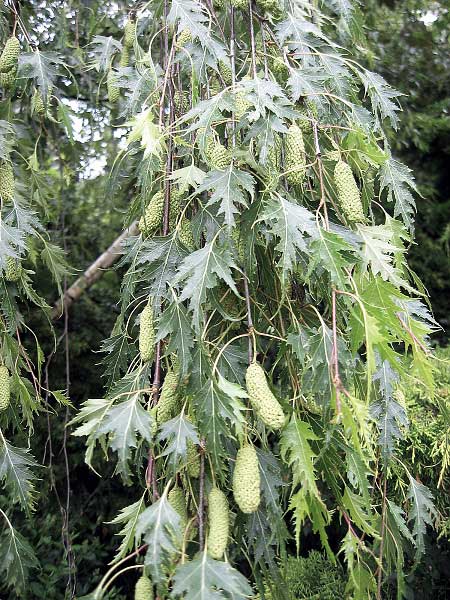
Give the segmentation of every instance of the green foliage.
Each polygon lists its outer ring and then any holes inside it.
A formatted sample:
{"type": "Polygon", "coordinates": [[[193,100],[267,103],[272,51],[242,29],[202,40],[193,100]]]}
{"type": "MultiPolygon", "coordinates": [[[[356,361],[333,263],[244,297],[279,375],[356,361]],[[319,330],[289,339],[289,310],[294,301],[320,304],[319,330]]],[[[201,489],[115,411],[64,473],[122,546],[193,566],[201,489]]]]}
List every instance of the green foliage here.
{"type": "MultiPolygon", "coordinates": [[[[17,33],[23,53],[13,88],[2,98],[0,132],[3,185],[0,248],[0,360],[11,375],[11,405],[0,414],[0,472],[7,509],[0,513],[7,554],[0,563],[7,593],[24,594],[28,570],[37,565],[29,540],[39,549],[35,526],[45,510],[34,489],[36,465],[26,441],[30,439],[37,457],[48,447],[51,477],[45,484],[54,514],[62,514],[67,563],[59,566],[72,596],[77,551],[88,579],[81,582],[77,594],[89,598],[114,597],[113,582],[129,596],[136,582],[119,563],[123,557],[144,565],[159,598],[248,598],[270,571],[274,582],[304,568],[305,574],[294,594],[327,594],[306,574],[322,570],[342,597],[375,597],[378,577],[382,592],[405,596],[438,515],[432,500],[436,492],[417,479],[420,469],[405,451],[409,405],[398,395],[412,376],[431,399],[435,393],[430,336],[437,328],[420,281],[409,269],[405,254],[413,239],[415,182],[408,167],[393,156],[386,132],[399,126],[399,93],[343,47],[365,52],[361,12],[347,1],[293,6],[270,1],[214,4],[173,0],[164,11],[157,1],[131,12],[125,22],[123,5],[74,6],[81,11],[75,28],[70,12],[52,9],[58,21],[51,24],[45,12],[24,7],[17,33]],[[69,275],[62,250],[48,241],[48,223],[57,222],[61,244],[77,266],[86,265],[111,241],[123,218],[137,234],[127,237],[117,271],[74,311],[58,333],[56,353],[49,333],[43,349],[30,331],[47,331],[48,304],[69,275]],[[295,541],[297,549],[321,545],[331,563],[338,552],[346,566],[345,578],[320,555],[310,554],[308,567],[287,558],[295,541]],[[64,466],[55,463],[52,426],[63,441],[64,466]],[[110,529],[100,525],[106,518],[119,527],[122,540],[114,553],[110,529]],[[48,32],[49,43],[31,44],[23,28],[48,32]],[[5,275],[9,260],[20,260],[23,270],[15,282],[5,275]],[[98,156],[112,165],[108,183],[101,172],[97,182],[98,156]],[[83,355],[100,346],[104,356],[101,368],[83,355]],[[80,438],[85,439],[88,470],[81,462],[80,438]],[[49,423],[32,438],[33,421],[49,423]],[[71,535],[86,530],[85,547],[71,535]],[[78,493],[65,495],[71,475],[78,493]],[[78,515],[70,527],[70,499],[78,515]],[[228,503],[237,516],[224,518],[228,503]],[[73,407],[60,390],[68,388],[73,407]],[[105,476],[100,485],[93,470],[105,476]]],[[[32,578],[36,597],[48,581],[60,598],[65,594],[61,578],[47,572],[32,578]]]]}
{"type": "MultiPolygon", "coordinates": [[[[318,551],[312,550],[306,558],[289,556],[281,572],[281,575],[287,590],[289,600],[305,599],[312,600],[329,600],[345,597],[345,582],[342,570],[339,566],[334,564],[318,551]]],[[[275,590],[275,584],[269,580],[266,584],[265,598],[278,598],[277,594],[275,590]]]]}

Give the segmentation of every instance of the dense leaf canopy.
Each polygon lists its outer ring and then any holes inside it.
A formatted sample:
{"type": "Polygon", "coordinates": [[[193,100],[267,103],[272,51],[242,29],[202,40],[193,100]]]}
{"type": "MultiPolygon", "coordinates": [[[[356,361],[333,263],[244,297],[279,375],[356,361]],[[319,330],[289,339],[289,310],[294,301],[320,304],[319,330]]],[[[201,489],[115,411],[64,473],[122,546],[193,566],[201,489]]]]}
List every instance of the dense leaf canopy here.
{"type": "MultiPolygon", "coordinates": [[[[435,363],[430,336],[440,329],[431,311],[425,287],[406,260],[416,232],[416,199],[421,197],[412,171],[400,158],[402,92],[393,88],[374,66],[373,46],[379,41],[364,38],[364,23],[392,9],[378,7],[365,16],[360,5],[345,0],[169,1],[140,3],[131,9],[121,2],[6,2],[1,9],[1,40],[18,37],[20,57],[0,57],[0,272],[0,365],[8,370],[0,385],[4,406],[0,413],[0,590],[22,597],[55,597],[116,598],[131,591],[139,573],[149,575],[159,598],[202,599],[261,597],[288,598],[291,588],[286,573],[293,554],[319,546],[332,576],[342,581],[346,598],[404,598],[427,549],[427,535],[440,521],[433,497],[445,476],[445,465],[429,488],[407,450],[410,405],[404,393],[412,381],[448,425],[448,401],[434,386],[435,363]],[[127,226],[118,266],[97,284],[99,293],[64,313],[53,331],[51,303],[61,297],[77,270],[86,266],[127,226]],[[209,493],[216,486],[227,495],[231,536],[221,560],[208,554],[209,493]],[[55,530],[55,514],[42,515],[47,491],[61,512],[64,574],[49,564],[46,546],[62,560],[57,544],[39,539],[35,529],[55,530]],[[89,555],[71,522],[73,504],[88,519],[81,536],[100,539],[89,555]],[[103,485],[105,512],[97,511],[94,500],[103,485]],[[96,359],[77,360],[88,352],[100,352],[96,359]],[[256,361],[263,370],[247,370],[256,361]]],[[[421,96],[414,89],[408,107],[419,110],[421,96]]],[[[393,42],[382,38],[378,47],[389,53],[393,42]]],[[[407,56],[401,73],[410,71],[415,58],[407,56]]]]}

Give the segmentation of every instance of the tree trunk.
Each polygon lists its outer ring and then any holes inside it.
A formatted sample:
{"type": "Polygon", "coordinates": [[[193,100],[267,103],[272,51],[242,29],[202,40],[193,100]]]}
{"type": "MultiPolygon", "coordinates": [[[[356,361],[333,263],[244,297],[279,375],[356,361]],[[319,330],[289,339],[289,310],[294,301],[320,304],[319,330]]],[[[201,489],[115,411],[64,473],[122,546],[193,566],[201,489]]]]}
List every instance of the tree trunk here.
{"type": "Polygon", "coordinates": [[[103,275],[103,272],[114,264],[122,254],[122,244],[125,239],[138,233],[138,226],[136,220],[125,230],[114,241],[85,271],[65,292],[62,298],[53,307],[51,316],[53,320],[58,319],[63,313],[64,308],[68,309],[74,301],[78,300],[82,293],[103,275]]]}

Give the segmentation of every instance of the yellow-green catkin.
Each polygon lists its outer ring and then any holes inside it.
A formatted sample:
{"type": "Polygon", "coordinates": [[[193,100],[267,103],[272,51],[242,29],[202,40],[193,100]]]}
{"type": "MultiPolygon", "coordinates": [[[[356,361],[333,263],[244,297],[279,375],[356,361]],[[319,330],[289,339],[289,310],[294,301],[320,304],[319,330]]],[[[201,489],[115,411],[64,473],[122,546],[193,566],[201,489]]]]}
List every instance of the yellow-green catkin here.
{"type": "Polygon", "coordinates": [[[287,181],[293,185],[298,185],[302,183],[305,177],[306,171],[306,161],[305,148],[302,131],[298,125],[292,124],[289,128],[285,140],[285,168],[287,181]]]}
{"type": "Polygon", "coordinates": [[[301,114],[298,118],[297,120],[297,124],[303,133],[310,133],[312,130],[312,123],[309,117],[305,114],[301,114]]]}
{"type": "Polygon", "coordinates": [[[278,80],[286,80],[289,75],[289,68],[285,63],[283,57],[279,56],[273,56],[271,60],[271,68],[273,73],[278,80]]]}
{"type": "Polygon", "coordinates": [[[246,257],[246,245],[245,240],[240,231],[236,226],[232,231],[232,239],[234,243],[237,253],[237,258],[240,264],[244,264],[246,257]]]}
{"type": "Polygon", "coordinates": [[[8,90],[12,89],[14,86],[16,79],[17,69],[13,69],[9,71],[4,73],[0,72],[0,85],[3,89],[8,90]]]}
{"type": "Polygon", "coordinates": [[[279,173],[281,162],[281,138],[276,134],[274,134],[274,144],[268,149],[265,167],[266,173],[264,180],[267,190],[272,191],[277,188],[279,180],[279,173]]]}
{"type": "Polygon", "coordinates": [[[254,447],[250,445],[246,445],[240,449],[237,454],[233,476],[233,494],[236,502],[242,512],[248,514],[255,512],[258,508],[260,503],[260,482],[259,461],[254,447]]]}
{"type": "Polygon", "coordinates": [[[173,509],[177,512],[180,517],[180,526],[183,533],[186,528],[188,521],[188,515],[186,499],[184,491],[180,486],[176,486],[168,493],[168,500],[173,509]]]}
{"type": "Polygon", "coordinates": [[[4,411],[9,407],[10,401],[10,377],[9,372],[7,367],[3,365],[0,365],[0,411],[4,411]]]}
{"type": "Polygon", "coordinates": [[[154,600],[154,593],[153,586],[151,581],[148,576],[142,575],[135,584],[134,600],[154,600]]]}
{"type": "Polygon", "coordinates": [[[167,371],[161,390],[160,397],[157,406],[157,420],[158,424],[164,423],[173,417],[175,410],[178,406],[179,400],[179,368],[177,363],[172,368],[167,371]]]}
{"type": "Polygon", "coordinates": [[[178,238],[181,243],[192,253],[195,249],[195,242],[192,231],[191,221],[187,218],[183,218],[178,233],[178,238]]]}
{"type": "Polygon", "coordinates": [[[130,64],[131,57],[130,48],[126,46],[125,45],[122,49],[120,57],[119,66],[123,68],[128,67],[130,64]]]}
{"type": "Polygon", "coordinates": [[[6,258],[5,279],[9,282],[17,282],[20,278],[22,274],[23,269],[20,260],[15,258],[11,256],[7,256],[6,258]]]}
{"type": "Polygon", "coordinates": [[[189,28],[186,28],[179,33],[177,37],[176,43],[178,47],[183,47],[187,44],[192,41],[192,34],[189,28]]]}
{"type": "Polygon", "coordinates": [[[223,61],[219,61],[218,68],[219,68],[219,72],[225,84],[225,85],[229,86],[232,84],[233,80],[232,74],[232,70],[230,65],[223,61]]]}
{"type": "Polygon", "coordinates": [[[267,383],[266,375],[262,367],[258,363],[254,362],[247,367],[246,376],[246,385],[250,403],[258,415],[268,428],[275,429],[279,429],[285,424],[285,415],[280,404],[271,391],[267,383]]]}
{"type": "Polygon", "coordinates": [[[186,466],[186,470],[189,476],[196,479],[199,478],[200,472],[200,456],[198,450],[198,446],[189,439],[187,443],[186,466]]]}
{"type": "Polygon", "coordinates": [[[213,143],[208,151],[208,160],[209,164],[213,169],[218,170],[224,170],[231,164],[232,156],[230,151],[218,141],[213,141],[213,143]]]}
{"type": "Polygon", "coordinates": [[[334,179],[336,187],[339,207],[346,221],[351,224],[365,221],[364,212],[360,192],[357,185],[350,166],[343,161],[338,161],[334,170],[334,179]]]}
{"type": "Polygon", "coordinates": [[[35,88],[31,101],[31,110],[32,114],[35,114],[42,117],[45,113],[45,106],[42,95],[39,89],[35,88]]]}
{"type": "Polygon", "coordinates": [[[117,75],[115,71],[111,68],[110,68],[107,75],[107,79],[106,83],[107,85],[107,89],[108,99],[111,104],[116,104],[120,97],[120,89],[118,85],[117,75]]]}
{"type": "Polygon", "coordinates": [[[0,72],[4,73],[12,71],[17,69],[20,52],[20,42],[14,35],[7,40],[4,48],[0,57],[0,72]]]}
{"type": "Polygon", "coordinates": [[[162,225],[164,210],[164,201],[165,203],[164,191],[161,190],[153,195],[143,214],[138,223],[138,227],[143,236],[144,237],[148,237],[155,233],[156,230],[162,225]]]}
{"type": "Polygon", "coordinates": [[[128,19],[125,25],[124,30],[124,40],[123,42],[125,47],[129,49],[133,48],[134,43],[136,35],[136,20],[128,19]]]}
{"type": "Polygon", "coordinates": [[[154,319],[153,308],[151,304],[148,304],[143,310],[140,316],[139,341],[139,348],[141,360],[145,363],[152,361],[154,354],[155,338],[154,319]]]}
{"type": "Polygon", "coordinates": [[[189,94],[185,91],[176,90],[174,96],[174,106],[176,113],[180,115],[184,115],[189,110],[190,102],[189,94]]]}
{"type": "Polygon", "coordinates": [[[397,388],[393,393],[393,397],[395,401],[403,407],[407,406],[406,405],[406,401],[404,393],[401,388],[397,388]]]}
{"type": "Polygon", "coordinates": [[[245,10],[248,9],[248,1],[246,0],[230,0],[231,4],[233,7],[241,10],[245,10]]]}
{"type": "Polygon", "coordinates": [[[150,432],[153,440],[156,436],[158,430],[157,413],[157,405],[155,405],[149,411],[152,418],[151,430],[150,432]]]}
{"type": "Polygon", "coordinates": [[[240,91],[235,94],[235,105],[234,116],[236,121],[240,121],[247,111],[251,108],[252,104],[246,97],[245,92],[240,91]]]}
{"type": "Polygon", "coordinates": [[[0,164],[0,200],[5,201],[9,200],[14,196],[15,186],[15,181],[13,169],[12,164],[8,161],[2,161],[0,164]]]}
{"type": "Polygon", "coordinates": [[[257,0],[257,3],[264,11],[269,12],[277,11],[280,8],[278,0],[257,0]]]}
{"type": "Polygon", "coordinates": [[[208,496],[208,522],[209,528],[207,540],[207,547],[208,553],[213,559],[218,560],[222,558],[227,546],[229,534],[229,510],[227,498],[223,492],[216,487],[213,487],[208,496]]]}
{"type": "Polygon", "coordinates": [[[169,218],[169,228],[173,229],[176,225],[183,206],[183,201],[186,195],[178,187],[172,186],[170,195],[169,218]]]}

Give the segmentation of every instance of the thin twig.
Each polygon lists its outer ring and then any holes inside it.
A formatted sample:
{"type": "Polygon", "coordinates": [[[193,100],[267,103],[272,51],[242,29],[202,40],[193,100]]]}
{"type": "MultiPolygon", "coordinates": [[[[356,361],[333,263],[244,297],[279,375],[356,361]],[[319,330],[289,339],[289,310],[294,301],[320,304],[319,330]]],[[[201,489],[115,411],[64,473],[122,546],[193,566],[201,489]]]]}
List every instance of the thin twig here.
{"type": "Polygon", "coordinates": [[[383,557],[385,534],[386,511],[387,505],[387,477],[385,472],[383,472],[384,479],[383,486],[383,505],[382,510],[381,531],[381,535],[379,555],[379,561],[377,583],[377,600],[382,600],[381,591],[382,591],[383,561],[383,557]]]}
{"type": "Polygon", "coordinates": [[[253,0],[248,0],[249,9],[250,27],[251,46],[252,60],[252,65],[253,75],[256,80],[257,75],[256,64],[256,58],[255,37],[254,33],[253,14],[253,0]]]}
{"type": "Polygon", "coordinates": [[[199,540],[200,544],[200,550],[203,551],[204,547],[204,495],[205,473],[205,457],[204,450],[205,440],[201,440],[200,466],[199,487],[198,519],[199,540]]]}

